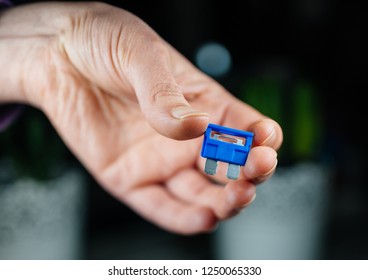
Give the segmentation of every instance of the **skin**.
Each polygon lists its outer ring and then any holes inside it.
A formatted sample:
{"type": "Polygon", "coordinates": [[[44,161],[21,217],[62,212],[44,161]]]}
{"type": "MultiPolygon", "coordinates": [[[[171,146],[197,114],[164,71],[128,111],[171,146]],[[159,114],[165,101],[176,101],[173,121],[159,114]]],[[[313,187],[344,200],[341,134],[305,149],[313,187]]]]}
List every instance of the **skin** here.
{"type": "Polygon", "coordinates": [[[282,142],[282,130],[277,123],[236,98],[215,81],[201,72],[138,17],[122,9],[98,2],[65,3],[61,2],[43,2],[9,9],[0,14],[0,103],[19,102],[36,107],[45,113],[63,140],[80,161],[105,190],[117,199],[130,207],[145,219],[168,231],[186,235],[212,231],[218,223],[237,214],[254,200],[257,186],[272,176],[277,165],[277,150],[282,142]],[[203,173],[205,159],[200,156],[202,136],[209,122],[255,132],[254,144],[239,179],[235,181],[226,179],[226,165],[221,163],[216,176],[208,176],[203,173]]]}

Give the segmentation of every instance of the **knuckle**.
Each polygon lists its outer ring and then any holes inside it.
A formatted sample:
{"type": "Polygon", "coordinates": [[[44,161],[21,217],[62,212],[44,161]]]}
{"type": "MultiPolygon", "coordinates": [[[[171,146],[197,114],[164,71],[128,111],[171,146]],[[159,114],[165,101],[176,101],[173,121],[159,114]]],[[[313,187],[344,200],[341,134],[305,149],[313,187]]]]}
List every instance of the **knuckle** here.
{"type": "Polygon", "coordinates": [[[181,90],[177,84],[169,82],[161,82],[163,83],[159,83],[155,84],[151,90],[151,101],[152,103],[156,103],[159,99],[164,98],[175,97],[184,98],[181,90]]]}

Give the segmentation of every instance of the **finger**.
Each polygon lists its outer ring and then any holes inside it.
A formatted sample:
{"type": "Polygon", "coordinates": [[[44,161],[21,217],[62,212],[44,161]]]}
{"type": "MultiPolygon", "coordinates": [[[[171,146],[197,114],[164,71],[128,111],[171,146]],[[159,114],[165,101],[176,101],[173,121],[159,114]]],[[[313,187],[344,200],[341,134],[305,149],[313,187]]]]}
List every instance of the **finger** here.
{"type": "Polygon", "coordinates": [[[281,146],[283,139],[283,134],[280,125],[275,121],[265,116],[254,108],[243,102],[235,98],[225,91],[220,89],[218,89],[206,94],[204,100],[200,100],[204,107],[208,107],[207,111],[211,114],[214,122],[221,125],[237,129],[254,132],[253,146],[257,146],[262,145],[271,147],[277,150],[281,146]]]}
{"type": "Polygon", "coordinates": [[[170,64],[169,50],[165,44],[156,38],[151,43],[147,43],[145,38],[144,46],[139,55],[137,54],[131,64],[132,70],[128,76],[131,83],[136,92],[139,103],[142,111],[150,125],[160,133],[174,139],[188,139],[200,136],[205,130],[209,122],[209,117],[208,113],[192,108],[183,95],[182,90],[177,83],[171,69],[170,64]]]}
{"type": "Polygon", "coordinates": [[[255,187],[252,183],[240,180],[230,182],[225,186],[220,186],[211,182],[203,175],[196,170],[191,169],[189,170],[185,170],[180,172],[171,178],[167,183],[168,188],[175,196],[184,201],[212,209],[218,218],[222,220],[231,217],[237,213],[238,213],[239,209],[243,208],[250,204],[255,199],[255,187]]]}
{"type": "Polygon", "coordinates": [[[277,164],[277,154],[275,150],[269,147],[263,146],[258,146],[251,149],[249,155],[248,160],[246,164],[242,170],[241,178],[251,181],[256,184],[260,184],[270,178],[273,174],[276,168],[277,164]]]}
{"type": "Polygon", "coordinates": [[[230,107],[225,111],[227,112],[223,120],[223,125],[243,130],[250,131],[254,133],[254,137],[253,141],[252,146],[258,146],[262,145],[271,147],[275,149],[279,149],[283,140],[283,135],[282,130],[279,124],[275,121],[259,113],[255,112],[253,108],[249,108],[249,106],[239,101],[235,101],[227,105],[230,107]]]}
{"type": "Polygon", "coordinates": [[[196,137],[203,133],[209,121],[209,117],[207,113],[192,108],[183,96],[176,82],[170,65],[171,61],[170,56],[171,50],[163,40],[143,21],[129,12],[107,5],[98,5],[98,11],[87,14],[83,25],[76,25],[75,30],[67,33],[62,41],[68,57],[83,76],[106,91],[119,99],[129,100],[137,98],[141,109],[147,120],[153,128],[163,135],[176,139],[188,139],[196,137]]]}
{"type": "Polygon", "coordinates": [[[283,139],[283,135],[282,130],[279,124],[275,121],[269,118],[265,118],[255,122],[248,127],[248,130],[254,133],[254,137],[252,145],[255,146],[267,146],[277,150],[279,149],[282,143],[283,139]]]}
{"type": "Polygon", "coordinates": [[[165,229],[172,232],[189,235],[192,234],[211,231],[216,226],[217,220],[212,211],[208,208],[202,206],[187,204],[171,196],[163,186],[159,185],[151,185],[132,190],[132,191],[125,194],[122,200],[144,218],[165,229]]]}
{"type": "Polygon", "coordinates": [[[200,144],[200,139],[196,139],[184,141],[175,141],[166,137],[158,134],[138,141],[118,157],[109,165],[95,174],[99,179],[100,183],[107,188],[110,193],[118,195],[138,186],[149,185],[153,182],[161,182],[172,176],[180,170],[189,166],[193,166],[199,153],[198,148],[200,144]],[[165,152],[160,153],[156,152],[163,150],[164,148],[165,152]]]}

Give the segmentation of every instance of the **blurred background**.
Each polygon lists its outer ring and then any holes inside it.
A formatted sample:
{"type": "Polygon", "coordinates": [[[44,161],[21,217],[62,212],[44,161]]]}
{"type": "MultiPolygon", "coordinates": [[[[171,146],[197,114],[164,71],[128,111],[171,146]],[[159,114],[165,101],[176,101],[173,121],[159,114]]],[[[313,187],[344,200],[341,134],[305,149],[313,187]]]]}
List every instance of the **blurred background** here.
{"type": "MultiPolygon", "coordinates": [[[[168,233],[147,222],[103,191],[68,151],[44,116],[34,108],[28,108],[16,122],[0,138],[0,259],[26,258],[57,259],[368,259],[368,215],[366,165],[367,146],[359,133],[365,131],[362,123],[365,104],[362,100],[366,85],[364,71],[367,65],[367,44],[364,40],[367,26],[365,1],[303,0],[273,1],[269,0],[231,1],[159,0],[155,1],[106,1],[111,4],[129,10],[144,20],[164,38],[203,71],[217,80],[233,94],[279,122],[284,129],[284,143],[279,153],[279,167],[271,180],[259,186],[256,201],[239,216],[222,224],[214,233],[191,236],[182,236],[168,233]]],[[[30,1],[13,1],[20,5],[30,1]]]]}

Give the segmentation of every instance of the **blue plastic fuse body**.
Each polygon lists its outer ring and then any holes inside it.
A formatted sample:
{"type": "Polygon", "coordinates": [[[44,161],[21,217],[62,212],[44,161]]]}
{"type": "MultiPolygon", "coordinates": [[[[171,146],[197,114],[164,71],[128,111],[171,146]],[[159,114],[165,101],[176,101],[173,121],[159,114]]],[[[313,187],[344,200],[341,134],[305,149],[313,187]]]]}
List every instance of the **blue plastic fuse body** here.
{"type": "Polygon", "coordinates": [[[217,168],[217,162],[220,161],[228,163],[227,177],[231,179],[236,179],[239,177],[240,167],[245,165],[252,143],[254,135],[252,132],[244,131],[218,125],[214,124],[209,124],[205,133],[201,153],[202,157],[206,158],[205,173],[212,175],[216,174],[217,168]]]}

